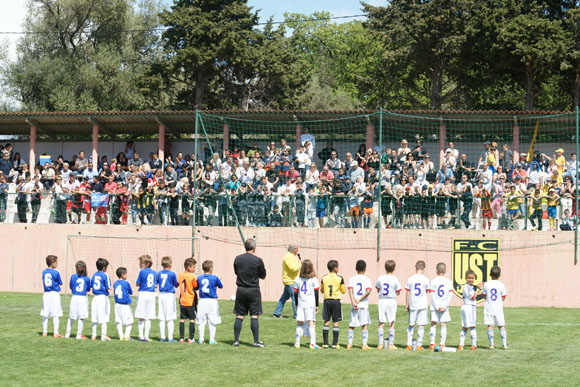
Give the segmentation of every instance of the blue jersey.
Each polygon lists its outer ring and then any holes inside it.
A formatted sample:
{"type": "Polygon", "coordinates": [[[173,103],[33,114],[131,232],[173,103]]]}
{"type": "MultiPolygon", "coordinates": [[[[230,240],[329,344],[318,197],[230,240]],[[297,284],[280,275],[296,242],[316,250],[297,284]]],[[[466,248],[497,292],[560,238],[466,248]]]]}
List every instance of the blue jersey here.
{"type": "Polygon", "coordinates": [[[175,289],[178,285],[177,278],[175,273],[169,270],[162,270],[157,273],[157,282],[159,286],[159,291],[166,293],[175,293],[175,289]]]}
{"type": "Polygon", "coordinates": [[[91,280],[92,291],[94,295],[109,295],[109,290],[112,286],[111,284],[111,280],[108,274],[101,271],[97,271],[93,276],[91,280]]]}
{"type": "Polygon", "coordinates": [[[139,288],[139,292],[155,292],[156,282],[156,272],[150,268],[143,268],[139,273],[136,283],[139,288]]]}
{"type": "Polygon", "coordinates": [[[130,295],[134,294],[133,293],[131,286],[129,282],[125,280],[117,280],[114,285],[114,295],[116,303],[126,305],[130,305],[132,302],[130,295]]]}
{"type": "Polygon", "coordinates": [[[89,277],[85,276],[80,276],[76,273],[71,276],[69,284],[71,290],[73,295],[77,295],[86,296],[88,291],[90,291],[91,287],[91,281],[89,277]]]}
{"type": "Polygon", "coordinates": [[[199,295],[200,298],[211,298],[218,299],[217,292],[217,288],[223,288],[223,284],[218,277],[212,274],[204,274],[197,277],[197,282],[200,290],[199,295]]]}
{"type": "Polygon", "coordinates": [[[54,291],[59,293],[61,289],[60,287],[63,283],[59,273],[56,269],[48,268],[43,270],[42,275],[43,284],[45,292],[50,292],[54,291]]]}

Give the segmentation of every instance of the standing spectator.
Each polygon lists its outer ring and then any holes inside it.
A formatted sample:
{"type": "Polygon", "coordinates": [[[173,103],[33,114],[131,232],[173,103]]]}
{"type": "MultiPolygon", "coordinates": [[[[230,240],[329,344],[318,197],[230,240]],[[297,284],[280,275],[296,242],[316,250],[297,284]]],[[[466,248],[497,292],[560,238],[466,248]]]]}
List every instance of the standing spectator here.
{"type": "Polygon", "coordinates": [[[6,152],[5,152],[0,160],[0,172],[2,172],[3,176],[8,179],[11,179],[14,173],[14,171],[12,163],[10,159],[10,154],[6,152]]]}
{"type": "Polygon", "coordinates": [[[246,253],[236,257],[234,261],[234,271],[237,277],[236,282],[237,287],[234,310],[236,316],[236,320],[234,324],[234,347],[239,347],[239,338],[241,331],[244,318],[249,312],[251,319],[251,328],[254,339],[253,347],[264,347],[264,343],[259,340],[259,325],[258,318],[262,313],[261,294],[259,284],[259,279],[266,279],[266,271],[263,260],[255,255],[256,249],[256,243],[254,239],[247,239],[244,244],[246,253]]]}
{"type": "Polygon", "coordinates": [[[0,175],[0,222],[4,222],[6,218],[7,203],[8,197],[8,191],[9,187],[7,182],[6,184],[6,180],[5,176],[1,175],[0,175]]]}
{"type": "Polygon", "coordinates": [[[131,159],[133,158],[135,153],[136,153],[136,149],[133,141],[127,141],[124,152],[127,159],[131,159]]]}
{"type": "Polygon", "coordinates": [[[63,176],[57,176],[55,183],[52,190],[55,195],[54,199],[55,201],[55,223],[63,224],[67,222],[66,217],[66,204],[67,196],[63,187],[63,176]]]}
{"type": "Polygon", "coordinates": [[[333,214],[335,219],[336,226],[340,228],[345,228],[346,199],[347,191],[343,182],[339,179],[334,179],[334,185],[332,189],[333,214]]]}
{"type": "Polygon", "coordinates": [[[287,300],[290,299],[292,305],[294,318],[296,318],[296,305],[294,302],[294,293],[293,284],[300,270],[301,265],[299,260],[298,247],[290,245],[287,250],[288,250],[283,259],[282,266],[282,280],[284,287],[283,291],[273,314],[273,317],[277,318],[281,318],[284,306],[287,300]]]}
{"type": "Polygon", "coordinates": [[[508,144],[504,144],[503,146],[503,150],[500,155],[500,165],[502,165],[504,170],[508,171],[510,167],[513,163],[513,152],[508,144]]]}
{"type": "Polygon", "coordinates": [[[327,144],[326,148],[322,149],[318,154],[319,159],[324,163],[331,158],[331,154],[337,151],[332,147],[332,142],[328,141],[327,144]]]}

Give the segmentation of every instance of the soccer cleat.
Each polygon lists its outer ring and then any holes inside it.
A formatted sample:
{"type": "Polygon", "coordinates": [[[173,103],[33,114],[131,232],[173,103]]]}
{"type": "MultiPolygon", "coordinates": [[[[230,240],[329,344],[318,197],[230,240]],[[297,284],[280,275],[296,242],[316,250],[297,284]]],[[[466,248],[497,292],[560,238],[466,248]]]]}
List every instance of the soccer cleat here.
{"type": "Polygon", "coordinates": [[[464,349],[464,346],[460,345],[461,346],[457,346],[459,347],[456,349],[460,351],[464,349]]]}
{"type": "Polygon", "coordinates": [[[173,343],[177,341],[174,339],[168,339],[167,343],[168,342],[169,343],[173,343]]]}
{"type": "Polygon", "coordinates": [[[300,344],[295,344],[294,347],[298,349],[300,348],[300,344]]]}
{"type": "Polygon", "coordinates": [[[148,342],[148,339],[140,338],[139,337],[139,341],[142,342],[148,342]]]}
{"type": "Polygon", "coordinates": [[[321,347],[324,349],[328,349],[329,347],[329,345],[327,344],[325,344],[321,347]]]}
{"type": "Polygon", "coordinates": [[[397,350],[397,347],[395,345],[391,344],[389,344],[388,349],[391,350],[397,350]]]}
{"type": "Polygon", "coordinates": [[[383,350],[384,349],[384,345],[383,344],[379,344],[381,345],[378,345],[377,350],[383,350]]]}
{"type": "Polygon", "coordinates": [[[419,351],[424,350],[424,347],[420,346],[417,346],[416,350],[419,351]]]}
{"type": "Polygon", "coordinates": [[[202,344],[201,345],[205,344],[204,341],[205,340],[199,339],[198,344],[202,344]]]}
{"type": "Polygon", "coordinates": [[[101,338],[101,341],[111,341],[111,338],[107,336],[105,336],[101,338]]]}
{"type": "Polygon", "coordinates": [[[185,341],[183,338],[179,340],[179,343],[185,343],[185,341]]]}
{"type": "Polygon", "coordinates": [[[54,336],[52,337],[57,338],[62,338],[63,336],[57,333],[56,333],[52,335],[54,336]]]}
{"type": "Polygon", "coordinates": [[[209,343],[209,345],[217,345],[218,343],[214,340],[210,340],[209,343]]]}
{"type": "Polygon", "coordinates": [[[473,345],[470,347],[470,351],[471,349],[472,351],[477,350],[477,347],[473,345]]]}
{"type": "Polygon", "coordinates": [[[253,343],[253,346],[257,348],[264,348],[265,346],[265,344],[263,342],[259,341],[253,343]]]}
{"type": "Polygon", "coordinates": [[[489,350],[494,350],[495,349],[494,345],[490,345],[489,348],[489,350]]]}
{"type": "Polygon", "coordinates": [[[310,349],[312,350],[316,350],[321,348],[317,345],[315,344],[310,344],[310,349]]]}
{"type": "Polygon", "coordinates": [[[65,336],[66,339],[70,338],[70,333],[66,333],[65,336]]]}
{"type": "Polygon", "coordinates": [[[79,340],[87,340],[87,338],[83,335],[79,336],[77,336],[76,339],[79,340]]]}
{"type": "Polygon", "coordinates": [[[159,342],[167,342],[167,340],[163,338],[159,340],[161,341],[159,342]]]}
{"type": "Polygon", "coordinates": [[[196,343],[195,342],[195,341],[191,339],[188,339],[187,343],[190,344],[196,343]]]}
{"type": "Polygon", "coordinates": [[[406,346],[406,348],[405,349],[410,351],[411,350],[413,349],[412,346],[406,346]]]}
{"type": "Polygon", "coordinates": [[[364,344],[366,345],[362,345],[361,349],[364,351],[371,349],[367,346],[369,345],[364,344]]]}
{"type": "Polygon", "coordinates": [[[240,345],[241,344],[237,341],[233,342],[232,346],[235,347],[239,347],[240,345]]]}
{"type": "Polygon", "coordinates": [[[434,351],[435,349],[435,344],[430,344],[429,349],[429,350],[434,351]]]}
{"type": "Polygon", "coordinates": [[[93,336],[92,335],[91,340],[96,341],[97,340],[97,336],[93,336]]]}
{"type": "Polygon", "coordinates": [[[506,344],[504,347],[503,345],[503,350],[508,350],[508,346],[506,344]]]}
{"type": "Polygon", "coordinates": [[[332,345],[332,347],[330,348],[335,349],[340,349],[340,345],[338,344],[336,345],[332,345]]]}
{"type": "Polygon", "coordinates": [[[42,337],[46,337],[49,335],[45,332],[43,332],[42,335],[42,337]]]}
{"type": "Polygon", "coordinates": [[[273,314],[272,317],[277,319],[281,319],[283,317],[280,315],[273,314]]]}
{"type": "Polygon", "coordinates": [[[351,350],[353,346],[351,345],[353,344],[348,344],[346,348],[347,350],[351,350]]]}

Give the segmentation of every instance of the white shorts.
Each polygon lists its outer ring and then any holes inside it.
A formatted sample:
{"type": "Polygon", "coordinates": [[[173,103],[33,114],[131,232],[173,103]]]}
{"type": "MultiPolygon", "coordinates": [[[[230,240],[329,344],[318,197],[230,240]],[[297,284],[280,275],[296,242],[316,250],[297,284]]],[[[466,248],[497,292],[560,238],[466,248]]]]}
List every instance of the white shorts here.
{"type": "Polygon", "coordinates": [[[378,321],[381,323],[390,323],[396,321],[397,303],[396,299],[380,299],[378,306],[378,321]]]}
{"type": "Polygon", "coordinates": [[[422,326],[427,324],[428,322],[428,308],[423,308],[425,309],[410,309],[409,312],[409,326],[413,326],[417,325],[422,326]]]}
{"type": "Polygon", "coordinates": [[[448,308],[441,312],[440,312],[434,309],[431,309],[431,320],[432,322],[441,323],[446,323],[451,321],[450,316],[449,310],[448,308]]]}
{"type": "Polygon", "coordinates": [[[73,320],[81,320],[85,319],[89,317],[89,310],[88,297],[81,295],[73,295],[71,299],[69,311],[69,318],[73,320]]]}
{"type": "Polygon", "coordinates": [[[504,315],[502,312],[501,314],[495,315],[484,314],[484,321],[485,325],[491,326],[496,325],[499,327],[501,327],[505,326],[505,320],[504,315]]]}
{"type": "Polygon", "coordinates": [[[476,307],[472,305],[463,305],[460,310],[460,314],[462,322],[462,327],[466,328],[475,327],[476,325],[476,307]]]}
{"type": "Polygon", "coordinates": [[[166,321],[173,320],[177,319],[176,304],[176,299],[174,293],[160,293],[158,301],[158,319],[166,321]]]}
{"type": "Polygon", "coordinates": [[[109,322],[110,312],[110,308],[109,297],[103,294],[94,296],[92,301],[91,308],[91,319],[93,323],[98,323],[100,324],[109,322]]]}
{"type": "Polygon", "coordinates": [[[357,327],[367,325],[369,325],[371,322],[370,316],[368,308],[364,308],[354,309],[351,305],[350,318],[349,327],[357,327]]]}
{"type": "Polygon", "coordinates": [[[219,312],[219,305],[217,299],[209,298],[200,298],[198,303],[196,321],[198,324],[206,322],[216,325],[221,323],[221,318],[219,312]]]}
{"type": "Polygon", "coordinates": [[[123,325],[128,325],[132,324],[134,320],[130,304],[120,304],[116,303],[115,306],[115,321],[116,323],[120,323],[123,325]]]}
{"type": "Polygon", "coordinates": [[[63,316],[60,293],[58,292],[53,291],[49,292],[45,292],[43,295],[43,303],[40,315],[44,317],[59,317],[63,316]]]}
{"type": "Polygon", "coordinates": [[[147,319],[149,320],[156,319],[155,306],[156,298],[156,294],[153,292],[139,292],[137,299],[137,304],[135,312],[135,317],[141,319],[147,319]]]}
{"type": "Polygon", "coordinates": [[[306,307],[306,308],[298,306],[297,308],[296,319],[298,321],[304,322],[307,321],[316,321],[316,307],[306,307]]]}

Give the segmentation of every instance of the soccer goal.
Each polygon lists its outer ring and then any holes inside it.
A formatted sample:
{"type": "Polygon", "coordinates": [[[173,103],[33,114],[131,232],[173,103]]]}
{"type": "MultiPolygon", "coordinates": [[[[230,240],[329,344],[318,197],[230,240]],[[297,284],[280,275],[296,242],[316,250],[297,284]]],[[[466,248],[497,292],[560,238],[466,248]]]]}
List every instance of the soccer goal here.
{"type": "MultiPolygon", "coordinates": [[[[69,278],[71,274],[75,272],[75,263],[80,260],[84,261],[91,272],[95,271],[95,263],[98,258],[104,258],[108,260],[110,265],[107,271],[113,281],[116,281],[115,270],[119,267],[127,268],[128,279],[132,284],[137,278],[139,267],[138,257],[145,254],[152,256],[154,270],[161,270],[161,259],[166,256],[173,257],[173,271],[179,271],[182,267],[183,259],[193,256],[200,262],[201,250],[198,237],[127,237],[78,235],[67,235],[67,250],[66,257],[65,278],[69,278]]],[[[65,286],[65,295],[69,287],[65,286]]]]}

